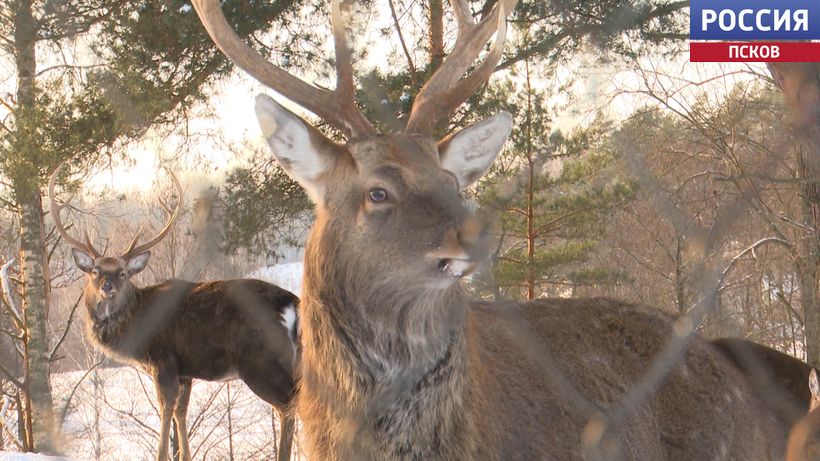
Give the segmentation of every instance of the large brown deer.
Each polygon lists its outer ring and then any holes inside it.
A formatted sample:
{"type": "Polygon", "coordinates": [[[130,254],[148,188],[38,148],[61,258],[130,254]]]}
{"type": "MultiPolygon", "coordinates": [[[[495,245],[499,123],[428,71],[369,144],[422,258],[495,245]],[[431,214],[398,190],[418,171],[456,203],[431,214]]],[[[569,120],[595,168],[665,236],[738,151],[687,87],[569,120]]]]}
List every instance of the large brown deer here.
{"type": "Polygon", "coordinates": [[[297,357],[297,317],[298,297],[274,285],[257,280],[233,280],[198,283],[172,279],[154,286],[138,287],[129,279],[146,268],[150,255],[150,249],[160,242],[170,230],[178,213],[183,193],[180,183],[174,175],[170,175],[179,194],[179,201],[172,213],[169,209],[167,223],[155,237],[138,246],[139,231],[123,255],[118,257],[107,256],[96,250],[86,232],[84,242],[72,237],[61,222],[60,211],[67,203],[58,204],[55,194],[55,183],[63,164],[51,176],[49,187],[52,219],[59,234],[71,246],[75,264],[87,275],[84,290],[85,320],[88,337],[106,353],[123,362],[132,364],[151,376],[155,384],[161,421],[157,460],[168,460],[168,441],[172,416],[176,423],[181,459],[190,461],[191,455],[188,440],[186,416],[193,378],[211,381],[239,378],[258,396],[273,406],[280,413],[281,429],[278,451],[280,461],[289,460],[295,420],[288,407],[294,393],[294,368],[297,357]]]}
{"type": "MultiPolygon", "coordinates": [[[[304,187],[316,206],[316,219],[306,245],[302,303],[300,307],[302,357],[297,407],[310,460],[575,460],[584,457],[583,442],[597,438],[589,419],[621,400],[675,333],[672,320],[658,311],[608,299],[560,299],[494,304],[470,300],[458,283],[487,257],[489,233],[485,224],[463,205],[460,192],[480,178],[490,167],[511,131],[512,118],[504,112],[438,141],[431,134],[442,120],[488,80],[502,54],[507,16],[517,1],[501,0],[476,24],[465,0],[453,0],[459,35],[453,50],[418,93],[402,133],[379,134],[356,106],[351,51],[347,45],[341,5],[334,0],[331,17],[335,40],[337,83],[334,91],[313,87],[266,61],[238,38],[221,13],[219,0],[194,0],[194,7],[213,40],[231,60],[261,82],[320,117],[347,136],[347,144],[337,144],[266,95],[257,97],[256,112],[264,135],[279,164],[304,187]],[[472,64],[494,32],[497,37],[482,63],[472,64]]],[[[683,359],[649,399],[638,405],[612,444],[608,438],[602,454],[614,460],[617,446],[623,458],[641,460],[776,460],[785,454],[785,431],[734,366],[706,341],[694,336],[683,359]]]]}

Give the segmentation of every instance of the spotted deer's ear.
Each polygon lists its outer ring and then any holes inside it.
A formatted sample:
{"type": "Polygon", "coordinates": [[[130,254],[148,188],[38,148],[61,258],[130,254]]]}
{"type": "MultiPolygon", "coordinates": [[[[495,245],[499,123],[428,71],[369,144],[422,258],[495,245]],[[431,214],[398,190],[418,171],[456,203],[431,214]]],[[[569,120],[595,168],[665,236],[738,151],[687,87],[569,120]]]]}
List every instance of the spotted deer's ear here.
{"type": "Polygon", "coordinates": [[[264,136],[276,160],[289,176],[301,184],[315,204],[323,198],[325,187],[323,175],[333,167],[334,158],[333,143],[299,117],[266,95],[261,94],[256,97],[256,114],[264,136]]]}
{"type": "Polygon", "coordinates": [[[129,277],[138,273],[145,269],[151,254],[150,251],[146,251],[135,255],[127,259],[126,264],[126,270],[129,277]]]}
{"type": "Polygon", "coordinates": [[[85,251],[77,248],[72,248],[71,250],[74,261],[77,267],[82,271],[86,273],[92,272],[94,267],[94,258],[89,254],[85,251]]]}
{"type": "Polygon", "coordinates": [[[458,132],[439,142],[438,147],[442,168],[454,174],[458,180],[461,189],[468,187],[479,179],[488,171],[510,134],[512,127],[512,116],[505,112],[501,112],[481,122],[470,125],[458,132]]]}
{"type": "Polygon", "coordinates": [[[812,368],[809,377],[809,388],[813,398],[816,399],[820,399],[820,382],[818,382],[818,378],[816,369],[812,368]]]}

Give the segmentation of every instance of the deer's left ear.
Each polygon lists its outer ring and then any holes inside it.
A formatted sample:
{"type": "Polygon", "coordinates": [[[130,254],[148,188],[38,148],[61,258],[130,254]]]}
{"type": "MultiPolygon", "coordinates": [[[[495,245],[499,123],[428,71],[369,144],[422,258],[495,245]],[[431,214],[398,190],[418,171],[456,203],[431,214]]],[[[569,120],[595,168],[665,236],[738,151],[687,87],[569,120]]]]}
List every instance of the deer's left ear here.
{"type": "Polygon", "coordinates": [[[501,112],[485,120],[471,125],[439,142],[438,147],[442,168],[454,174],[458,178],[460,188],[464,189],[472,184],[480,178],[487,172],[509,136],[512,128],[512,116],[506,112],[501,112]]]}
{"type": "Polygon", "coordinates": [[[145,251],[129,258],[126,262],[126,269],[129,277],[140,272],[145,268],[150,257],[150,251],[145,251]]]}
{"type": "Polygon", "coordinates": [[[91,273],[94,267],[94,258],[90,254],[85,251],[78,248],[72,248],[71,250],[76,266],[81,270],[86,273],[91,273]]]}

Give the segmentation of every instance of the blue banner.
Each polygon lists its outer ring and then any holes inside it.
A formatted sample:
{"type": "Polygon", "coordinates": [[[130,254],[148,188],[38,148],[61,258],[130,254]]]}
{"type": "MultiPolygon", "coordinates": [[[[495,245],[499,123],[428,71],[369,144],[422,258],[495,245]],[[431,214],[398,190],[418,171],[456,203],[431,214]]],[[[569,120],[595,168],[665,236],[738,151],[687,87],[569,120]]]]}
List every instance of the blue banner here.
{"type": "Polygon", "coordinates": [[[820,40],[820,0],[690,0],[690,40],[820,40]]]}

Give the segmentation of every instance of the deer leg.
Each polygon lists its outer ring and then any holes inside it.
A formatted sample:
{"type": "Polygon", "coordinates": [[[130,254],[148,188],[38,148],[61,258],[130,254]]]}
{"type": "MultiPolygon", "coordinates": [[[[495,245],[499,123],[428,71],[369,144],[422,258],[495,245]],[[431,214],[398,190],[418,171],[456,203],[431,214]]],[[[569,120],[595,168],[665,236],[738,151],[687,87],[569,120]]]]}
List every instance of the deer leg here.
{"type": "Polygon", "coordinates": [[[280,420],[280,437],[278,447],[278,452],[277,461],[289,461],[291,458],[291,454],[292,444],[295,427],[295,420],[294,416],[290,411],[284,410],[276,409],[280,420]]]}
{"type": "Polygon", "coordinates": [[[157,461],[168,461],[170,427],[177,396],[179,392],[179,383],[175,372],[171,372],[167,370],[159,370],[154,378],[161,421],[161,426],[159,434],[159,444],[157,457],[157,461]]]}
{"type": "Polygon", "coordinates": [[[278,451],[278,461],[289,460],[295,423],[292,415],[283,409],[287,408],[291,400],[294,387],[292,376],[292,370],[281,365],[280,361],[262,361],[255,363],[250,361],[239,365],[239,376],[255,394],[273,406],[279,414],[281,432],[278,451]]]}
{"type": "Polygon", "coordinates": [[[180,455],[179,459],[182,461],[191,461],[191,455],[188,437],[187,422],[187,410],[190,397],[192,382],[190,378],[179,379],[179,393],[174,410],[174,419],[176,423],[178,442],[179,440],[180,455]]]}

